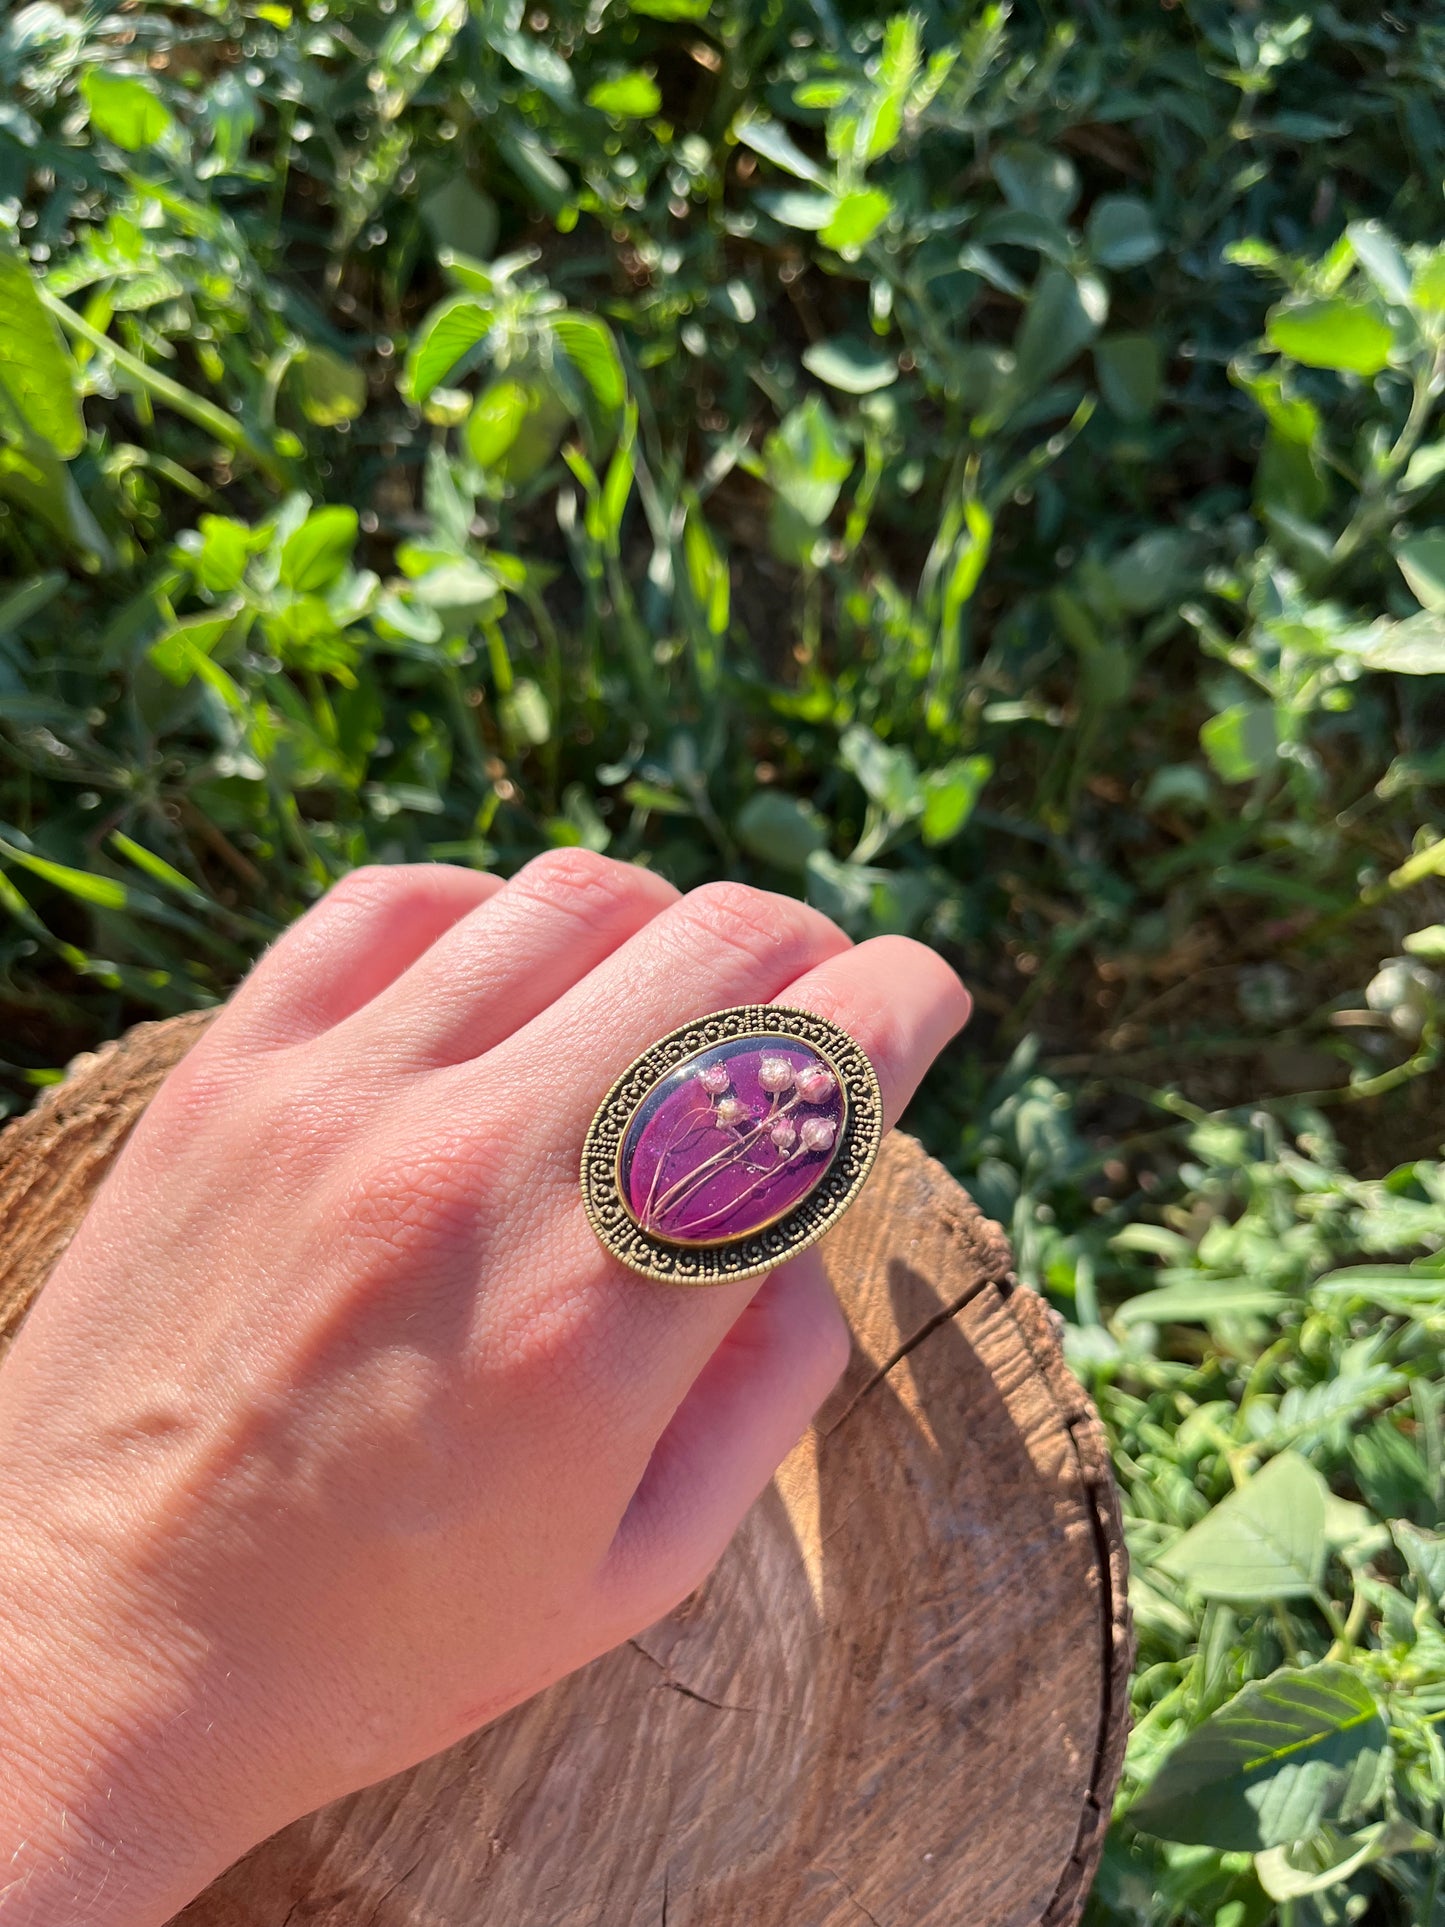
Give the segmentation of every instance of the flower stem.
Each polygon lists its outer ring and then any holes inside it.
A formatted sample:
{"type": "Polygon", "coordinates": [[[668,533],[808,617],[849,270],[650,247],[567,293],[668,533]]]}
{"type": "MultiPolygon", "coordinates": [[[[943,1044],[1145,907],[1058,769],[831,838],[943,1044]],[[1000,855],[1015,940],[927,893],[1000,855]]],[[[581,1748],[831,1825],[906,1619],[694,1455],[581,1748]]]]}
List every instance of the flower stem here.
{"type": "Polygon", "coordinates": [[[769,1125],[801,1101],[801,1093],[795,1093],[786,1103],[755,1124],[751,1132],[737,1139],[676,1182],[657,1201],[647,1220],[649,1227],[656,1225],[657,1216],[684,1202],[707,1176],[716,1174],[714,1169],[727,1159],[736,1156],[750,1148],[769,1125]]]}

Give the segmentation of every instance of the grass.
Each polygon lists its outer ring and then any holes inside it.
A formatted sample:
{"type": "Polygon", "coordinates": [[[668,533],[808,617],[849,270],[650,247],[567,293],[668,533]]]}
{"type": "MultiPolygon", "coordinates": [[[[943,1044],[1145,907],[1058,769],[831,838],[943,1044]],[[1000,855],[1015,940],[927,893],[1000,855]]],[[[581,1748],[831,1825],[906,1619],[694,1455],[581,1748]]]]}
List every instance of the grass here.
{"type": "Polygon", "coordinates": [[[1444,964],[1445,252],[1440,249],[1445,33],[1432,8],[1113,3],[882,11],[799,0],[616,0],[604,9],[370,0],[39,5],[0,20],[0,1067],[12,1109],[78,1050],[140,1018],[216,1001],[267,939],[356,862],[426,857],[511,868],[544,846],[574,842],[654,865],[681,885],[726,874],[805,894],[856,933],[906,929],[960,962],[981,1006],[971,1037],[932,1077],[909,1122],[1011,1230],[1022,1272],[1067,1314],[1070,1352],[1109,1424],[1135,1565],[1136,1728],[1092,1927],[1443,1923],[1442,1335],[1445,1321],[1445,1178],[1437,1104],[1444,964]]]}

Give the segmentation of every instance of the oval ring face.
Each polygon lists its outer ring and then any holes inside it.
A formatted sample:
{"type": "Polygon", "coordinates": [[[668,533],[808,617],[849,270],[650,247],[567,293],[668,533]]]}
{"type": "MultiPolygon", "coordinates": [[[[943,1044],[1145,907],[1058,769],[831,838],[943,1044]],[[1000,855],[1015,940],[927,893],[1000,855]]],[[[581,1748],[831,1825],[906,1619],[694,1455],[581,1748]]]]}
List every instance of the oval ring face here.
{"type": "Polygon", "coordinates": [[[817,1186],[831,1165],[846,1116],[846,1097],[832,1066],[808,1045],[757,1033],[713,1046],[684,1061],[653,1089],[634,1114],[619,1145],[618,1182],[624,1208],[643,1231],[673,1244],[693,1246],[737,1242],[787,1215],[817,1186]]]}
{"type": "Polygon", "coordinates": [[[860,1047],[835,1024],[782,1006],[746,1006],[700,1019],[660,1040],[622,1075],[597,1111],[584,1148],[581,1186],[589,1219],[606,1249],[641,1274],[677,1284],[720,1282],[768,1270],[821,1235],[855,1197],[875,1157],[883,1123],[877,1078],[860,1047]]]}

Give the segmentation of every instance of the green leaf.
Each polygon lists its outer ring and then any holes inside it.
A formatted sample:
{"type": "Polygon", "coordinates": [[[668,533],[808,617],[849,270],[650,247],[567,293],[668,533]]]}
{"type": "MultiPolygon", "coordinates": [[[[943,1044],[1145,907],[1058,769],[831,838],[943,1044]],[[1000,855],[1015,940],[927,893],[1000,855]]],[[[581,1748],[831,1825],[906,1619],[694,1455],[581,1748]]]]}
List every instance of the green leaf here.
{"type": "Polygon", "coordinates": [[[92,128],[128,152],[139,152],[154,146],[175,126],[174,116],[153,90],[153,86],[138,77],[92,68],[82,78],[81,91],[88,107],[92,128]]]}
{"type": "Polygon", "coordinates": [[[880,189],[867,188],[849,192],[841,196],[831,217],[820,232],[820,238],[827,245],[839,251],[860,249],[870,241],[892,212],[893,204],[890,197],[880,189]]]}
{"type": "Polygon", "coordinates": [[[854,90],[848,81],[840,79],[824,79],[802,82],[794,88],[792,97],[795,104],[803,109],[827,111],[840,106],[852,99],[854,90]]]}
{"type": "Polygon", "coordinates": [[[854,144],[854,156],[866,167],[895,149],[902,131],[904,110],[914,90],[922,57],[921,24],[916,13],[894,13],[887,23],[875,73],[873,97],[859,121],[854,144]]]}
{"type": "Polygon", "coordinates": [[[212,594],[228,594],[241,584],[250,557],[261,539],[247,524],[233,518],[206,514],[198,521],[199,547],[190,547],[195,538],[184,538],[191,565],[201,586],[212,594]]]}
{"type": "Polygon", "coordinates": [[[1438,1606],[1445,1598],[1445,1536],[1419,1528],[1408,1520],[1394,1520],[1390,1528],[1396,1542],[1411,1571],[1429,1599],[1438,1606]]]}
{"type": "Polygon", "coordinates": [[[572,179],[553,153],[531,131],[518,131],[508,128],[495,135],[497,148],[530,198],[562,225],[575,220],[574,189],[572,179]]]}
{"type": "Polygon", "coordinates": [[[924,799],[922,833],[925,844],[938,847],[963,831],[994,768],[992,759],[983,754],[958,759],[925,773],[923,779],[924,799]]]}
{"type": "Polygon", "coordinates": [[[756,790],[740,808],[734,824],[739,843],[754,856],[781,869],[802,874],[806,870],[810,856],[827,847],[829,836],[827,823],[811,805],[784,792],[769,788],[756,790]]]}
{"type": "Polygon", "coordinates": [[[858,336],[845,336],[813,344],[802,353],[803,365],[818,379],[841,392],[852,394],[865,394],[887,387],[898,379],[898,364],[895,356],[874,340],[858,336]]]}
{"type": "Polygon", "coordinates": [[[1254,1871],[1269,1898],[1286,1903],[1342,1885],[1365,1867],[1405,1853],[1438,1851],[1441,1843],[1408,1820],[1396,1816],[1348,1836],[1327,1825],[1305,1842],[1268,1849],[1256,1856],[1254,1871]]]}
{"type": "Polygon", "coordinates": [[[671,816],[692,817],[696,813],[692,804],[678,793],[639,779],[626,784],[622,792],[624,800],[635,809],[671,816]]]}
{"type": "Polygon", "coordinates": [[[666,21],[697,21],[707,18],[711,0],[630,0],[630,12],[666,21]]]}
{"type": "MultiPolygon", "coordinates": [[[[563,56],[545,41],[533,35],[504,27],[493,14],[486,34],[491,43],[521,74],[566,111],[575,103],[575,88],[571,71],[563,56]]],[[[490,252],[488,248],[480,251],[484,255],[490,252]]],[[[456,242],[466,250],[464,243],[456,242]]]]}
{"type": "Polygon", "coordinates": [[[1303,365],[1370,376],[1386,368],[1394,339],[1389,321],[1362,301],[1336,296],[1289,301],[1270,309],[1265,333],[1271,346],[1303,365]]]}
{"type": "Polygon", "coordinates": [[[1200,742],[1213,767],[1223,780],[1230,783],[1251,781],[1272,765],[1277,755],[1277,728],[1273,705],[1263,702],[1247,702],[1233,705],[1208,720],[1200,729],[1200,742]]]}
{"type": "Polygon", "coordinates": [[[1411,299],[1411,277],[1408,265],[1396,241],[1379,222],[1350,222],[1346,231],[1359,262],[1379,292],[1387,301],[1407,306],[1411,299]]]}
{"type": "Polygon", "coordinates": [[[925,805],[924,789],[914,759],[905,748],[887,745],[862,724],[851,724],[841,735],[839,750],[841,762],[858,780],[871,800],[891,818],[901,821],[922,816],[925,805]]]}
{"type": "Polygon", "coordinates": [[[755,197],[758,204],[774,219],[784,225],[807,231],[821,232],[832,221],[838,205],[838,197],[831,193],[804,189],[763,189],[755,197]]]}
{"type": "Polygon", "coordinates": [[[563,814],[549,819],[546,826],[548,834],[555,845],[581,847],[604,852],[611,841],[611,835],[586,787],[580,781],[568,784],[563,794],[563,814]]]}
{"type": "Polygon", "coordinates": [[[604,322],[592,315],[568,312],[551,317],[551,328],[556,339],[601,406],[610,412],[620,409],[626,398],[626,382],[620,358],[611,331],[604,322]]]}
{"type": "MultiPolygon", "coordinates": [[[[1434,924],[1415,931],[1404,937],[1402,947],[1409,954],[1434,963],[1445,962],[1445,924],[1434,924]]],[[[0,631],[3,631],[3,621],[0,621],[0,631]]]]}
{"type": "Polygon", "coordinates": [[[235,71],[225,71],[206,90],[201,102],[201,121],[210,134],[211,152],[198,170],[207,177],[240,171],[244,167],[251,138],[262,122],[255,92],[235,71]]]}
{"type": "Polygon", "coordinates": [[[327,348],[313,344],[295,361],[294,370],[301,408],[308,421],[319,427],[336,427],[355,420],[363,413],[367,397],[366,373],[357,363],[344,359],[327,348]]]}
{"type": "Polygon", "coordinates": [[[181,872],[159,855],[118,830],[113,832],[109,840],[117,850],[153,881],[172,891],[197,907],[210,910],[215,908],[213,901],[181,872]]]}
{"type": "Polygon", "coordinates": [[[1433,613],[1445,615],[1445,530],[1429,530],[1413,536],[1396,548],[1395,557],[1403,575],[1422,606],[1433,613]]]}
{"type": "Polygon", "coordinates": [[[387,641],[413,643],[424,648],[441,640],[445,632],[439,615],[409,592],[390,590],[379,596],[372,613],[372,621],[378,635],[387,641]]]}
{"type": "Polygon", "coordinates": [[[695,502],[688,507],[683,534],[684,561],[691,591],[711,635],[721,637],[728,629],[731,601],[731,581],[727,561],[717,547],[695,502]]]}
{"type": "Polygon", "coordinates": [[[309,594],[324,590],[334,582],[348,563],[358,535],[359,519],[356,511],[350,507],[332,506],[314,511],[286,540],[281,551],[279,580],[281,585],[298,593],[309,594]]]}
{"type": "Polygon", "coordinates": [[[1141,334],[1122,334],[1105,337],[1096,342],[1093,349],[1095,369],[1104,401],[1121,420],[1130,424],[1148,420],[1157,406],[1162,389],[1163,361],[1159,345],[1152,337],[1141,334]]]}
{"type": "Polygon", "coordinates": [[[1282,1452],[1190,1529],[1155,1562],[1156,1569],[1176,1577],[1202,1598],[1241,1602],[1307,1596],[1316,1592],[1322,1579],[1327,1554],[1326,1505],[1329,1490],[1319,1473],[1296,1452],[1282,1452]]]}
{"type": "MultiPolygon", "coordinates": [[[[476,188],[464,173],[457,173],[421,200],[419,208],[438,253],[446,250],[474,261],[487,262],[496,246],[499,223],[498,207],[492,197],[476,188]]],[[[562,71],[570,83],[570,74],[564,64],[562,71]]]]}
{"type": "Polygon", "coordinates": [[[503,590],[495,575],[470,558],[456,557],[428,570],[417,578],[412,586],[412,596],[420,603],[441,613],[452,629],[467,628],[485,613],[502,607],[503,590]]]}
{"type": "Polygon", "coordinates": [[[482,468],[495,468],[515,443],[532,405],[532,394],[526,385],[512,378],[504,378],[491,384],[478,398],[467,421],[464,436],[470,456],[482,468]]]}
{"type": "Polygon", "coordinates": [[[1075,277],[1064,269],[1054,266],[1045,268],[1033,286],[1016,341],[1016,379],[1025,392],[1033,392],[1070,363],[1089,344],[1107,316],[1108,296],[1101,282],[1089,275],[1075,277]]]}
{"type": "Polygon", "coordinates": [[[1116,270],[1138,266],[1154,258],[1161,250],[1163,243],[1148,205],[1136,197],[1124,195],[1108,195],[1096,202],[1090,214],[1086,232],[1086,244],[1092,259],[1100,265],[1116,270]]]}
{"type": "Polygon", "coordinates": [[[67,585],[68,578],[62,570],[52,570],[23,582],[7,593],[0,596],[0,638],[14,634],[33,616],[46,607],[67,585]]]}
{"type": "Polygon", "coordinates": [[[1004,208],[995,211],[978,223],[972,231],[976,242],[990,250],[1000,245],[1023,247],[1045,255],[1064,266],[1073,259],[1075,244],[1068,231],[1061,225],[1021,209],[1004,208]]]}
{"type": "Polygon", "coordinates": [[[1179,1283],[1140,1293],[1126,1300],[1115,1316],[1124,1329],[1142,1323],[1213,1323],[1223,1320],[1259,1317],[1275,1317],[1291,1303],[1286,1295],[1265,1286],[1200,1277],[1197,1283],[1179,1283]]]}
{"type": "Polygon", "coordinates": [[[658,112],[663,104],[660,91],[652,74],[638,68],[596,83],[586,94],[587,104],[616,118],[645,118],[658,112]]]}
{"type": "Polygon", "coordinates": [[[1417,1318],[1445,1308],[1445,1275],[1404,1266],[1364,1264],[1332,1272],[1318,1280],[1311,1290],[1311,1299],[1323,1308],[1333,1309],[1355,1304],[1371,1304],[1396,1315],[1417,1318]]]}
{"type": "Polygon", "coordinates": [[[402,385],[411,400],[420,405],[452,372],[460,361],[486,338],[495,320],[494,310],[469,293],[451,297],[431,311],[408,353],[402,385]]]}
{"type": "Polygon", "coordinates": [[[1009,204],[1053,222],[1063,221],[1073,207],[1080,191],[1077,172],[1066,157],[1034,143],[1020,141],[1008,143],[998,149],[991,162],[991,172],[1009,204]]]}
{"type": "Polygon", "coordinates": [[[1353,654],[1366,669],[1399,674],[1430,675],[1445,673],[1445,619],[1430,609],[1399,621],[1382,619],[1364,630],[1336,639],[1342,651],[1353,654]]]}
{"type": "Polygon", "coordinates": [[[765,441],[763,453],[767,479],[780,497],[810,528],[822,527],[836,504],[841,488],[853,465],[853,457],[839,424],[820,397],[812,395],[790,412],[765,441]]]}
{"type": "Polygon", "coordinates": [[[16,442],[33,437],[64,461],[76,456],[84,444],[84,424],[77,398],[75,368],[52,319],[43,306],[29,266],[14,249],[0,239],[0,431],[16,442]]]}
{"type": "Polygon", "coordinates": [[[618,438],[595,504],[589,510],[589,527],[594,528],[608,547],[616,553],[619,545],[621,527],[636,475],[636,409],[628,409],[623,431],[618,438]]]}
{"type": "Polygon", "coordinates": [[[511,691],[500,699],[498,710],[504,730],[512,743],[538,747],[549,741],[552,726],[549,706],[542,690],[533,680],[523,678],[518,680],[511,691]]]}
{"type": "Polygon", "coordinates": [[[0,496],[19,504],[89,563],[108,568],[116,566],[114,551],[82,497],[70,468],[46,445],[31,439],[23,447],[0,445],[0,496]]]}
{"type": "Polygon", "coordinates": [[[148,659],[161,675],[177,686],[185,686],[200,672],[201,661],[209,657],[235,621],[237,607],[233,607],[222,615],[193,617],[175,624],[151,645],[147,652],[148,659]]]}
{"type": "Polygon", "coordinates": [[[992,548],[993,520],[987,508],[976,496],[968,495],[963,502],[963,527],[957,533],[950,562],[944,576],[938,606],[938,618],[941,630],[948,635],[954,635],[962,611],[975,592],[992,548]]]}
{"type": "MultiPolygon", "coordinates": [[[[1342,1499],[1331,1492],[1326,1503],[1326,1540],[1331,1553],[1352,1569],[1366,1565],[1390,1546],[1390,1531],[1366,1506],[1342,1499]]],[[[1321,1386],[1307,1388],[1306,1397],[1321,1391],[1321,1386]]],[[[1328,1386],[1333,1382],[1326,1380],[1323,1386],[1328,1386]]]]}
{"type": "Polygon", "coordinates": [[[1188,580],[1197,552],[1189,537],[1177,530],[1161,527],[1149,530],[1113,557],[1107,564],[1108,582],[1121,607],[1131,615],[1144,615],[1177,603],[1188,580]]]}
{"type": "Polygon", "coordinates": [[[877,868],[840,861],[829,850],[821,849],[812,854],[807,863],[806,900],[852,934],[860,933],[869,925],[877,895],[889,882],[889,873],[877,868]]]}
{"type": "Polygon", "coordinates": [[[1418,490],[1430,486],[1445,470],[1445,440],[1418,448],[1412,454],[1406,466],[1402,479],[1402,486],[1408,490],[1418,490]]]}
{"type": "Polygon", "coordinates": [[[1445,312],[1445,248],[1438,248],[1416,269],[1411,286],[1411,304],[1431,315],[1445,312]]]}
{"type": "Polygon", "coordinates": [[[1347,1665],[1328,1661],[1300,1670],[1282,1670],[1249,1685],[1193,1731],[1169,1755],[1144,1795],[1130,1809],[1130,1821],[1143,1831],[1178,1842],[1257,1852],[1298,1842],[1314,1834],[1325,1819],[1363,1811],[1377,1797],[1389,1734],[1367,1682],[1347,1665]]]}
{"type": "Polygon", "coordinates": [[[733,125],[736,137],[755,152],[786,172],[821,187],[828,186],[824,173],[797,145],[780,123],[762,116],[746,115],[733,125]]]}
{"type": "Polygon", "coordinates": [[[0,841],[0,855],[20,865],[75,899],[106,910],[125,910],[130,906],[131,898],[126,886],[118,880],[84,871],[25,851],[5,841],[0,841]]]}

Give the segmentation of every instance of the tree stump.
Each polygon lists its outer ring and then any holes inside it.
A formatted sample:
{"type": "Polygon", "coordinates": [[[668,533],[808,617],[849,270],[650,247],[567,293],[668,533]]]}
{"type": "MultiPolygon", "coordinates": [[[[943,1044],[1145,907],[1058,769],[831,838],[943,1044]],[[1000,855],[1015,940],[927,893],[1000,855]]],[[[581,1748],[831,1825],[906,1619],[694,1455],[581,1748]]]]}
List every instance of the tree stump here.
{"type": "MultiPolygon", "coordinates": [[[[1078,1920],[1101,1847],[1124,1744],[1130,1642],[1120,1521],[1101,1425],[1061,1356],[1055,1315],[1013,1279],[1007,1240],[914,1140],[894,1133],[860,1202],[822,1249],[856,1341],[848,1376],[750,1513],[714,1576],[668,1619],[424,1765],[302,1820],[256,1848],[183,1912],[186,1927],[816,1927],[1063,1927],[1078,1920]]],[[[90,1059],[0,1135],[0,1345],[6,1342],[67,1241],[136,1116],[205,1022],[188,1016],[139,1028],[90,1059]]]]}

